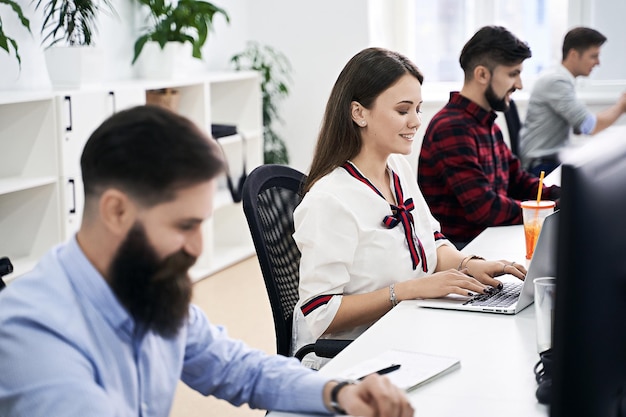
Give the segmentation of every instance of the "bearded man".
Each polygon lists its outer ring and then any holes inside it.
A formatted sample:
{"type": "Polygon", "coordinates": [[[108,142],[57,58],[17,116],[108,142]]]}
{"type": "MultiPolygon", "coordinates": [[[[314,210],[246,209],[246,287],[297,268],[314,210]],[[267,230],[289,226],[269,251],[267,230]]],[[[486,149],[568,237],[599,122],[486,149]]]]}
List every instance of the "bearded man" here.
{"type": "MultiPolygon", "coordinates": [[[[459,61],[465,75],[463,87],[460,92],[452,92],[448,103],[431,120],[425,133],[418,163],[418,182],[431,211],[440,224],[442,233],[460,249],[488,227],[522,223],[521,201],[536,198],[540,179],[523,170],[519,160],[504,142],[502,133],[495,121],[498,111],[507,111],[513,92],[522,88],[521,74],[524,60],[532,56],[528,46],[502,26],[487,26],[480,29],[463,47],[459,61]]],[[[559,199],[560,187],[543,187],[543,199],[559,199]]]]}
{"type": "Polygon", "coordinates": [[[228,337],[224,328],[211,324],[199,308],[191,304],[192,286],[188,271],[202,251],[201,223],[211,216],[217,178],[225,166],[218,146],[189,120],[160,107],[140,106],[111,115],[89,138],[82,153],[81,164],[85,194],[84,218],[76,236],[49,251],[32,271],[17,278],[0,293],[0,416],[130,417],[168,417],[179,379],[204,395],[212,395],[238,405],[246,402],[253,408],[327,414],[345,412],[356,415],[413,416],[413,410],[404,393],[386,378],[374,375],[357,384],[350,381],[334,381],[301,365],[297,359],[265,354],[228,337]]]}

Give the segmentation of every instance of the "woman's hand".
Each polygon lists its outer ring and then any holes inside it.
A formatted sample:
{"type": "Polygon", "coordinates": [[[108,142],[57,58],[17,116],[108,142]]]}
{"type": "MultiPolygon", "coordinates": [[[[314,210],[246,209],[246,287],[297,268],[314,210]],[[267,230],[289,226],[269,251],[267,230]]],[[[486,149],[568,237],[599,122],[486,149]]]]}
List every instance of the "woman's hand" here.
{"type": "Polygon", "coordinates": [[[493,278],[499,276],[506,274],[510,274],[524,281],[527,272],[526,268],[522,265],[514,262],[505,260],[493,261],[489,261],[478,259],[470,259],[461,271],[470,276],[474,277],[482,283],[493,286],[498,286],[493,282],[500,283],[493,278]]]}
{"type": "Polygon", "coordinates": [[[502,284],[493,278],[487,283],[483,283],[479,280],[462,271],[458,271],[455,269],[451,269],[437,272],[431,275],[414,279],[396,284],[395,289],[397,297],[401,300],[412,299],[422,299],[443,297],[449,294],[456,294],[464,296],[471,296],[477,293],[488,293],[493,290],[493,287],[497,287],[502,284]]]}

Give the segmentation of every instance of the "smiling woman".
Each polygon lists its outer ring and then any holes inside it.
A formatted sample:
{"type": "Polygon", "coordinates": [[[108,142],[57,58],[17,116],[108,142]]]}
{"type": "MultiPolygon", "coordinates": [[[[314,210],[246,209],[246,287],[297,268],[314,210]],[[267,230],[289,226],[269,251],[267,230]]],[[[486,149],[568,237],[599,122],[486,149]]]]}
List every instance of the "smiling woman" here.
{"type": "MultiPolygon", "coordinates": [[[[353,339],[402,300],[440,297],[452,293],[464,295],[489,292],[502,284],[492,277],[502,274],[502,264],[463,256],[440,232],[439,224],[432,216],[417,185],[415,173],[404,156],[411,152],[414,137],[421,124],[422,74],[415,64],[399,53],[381,48],[367,48],[352,57],[341,72],[330,94],[310,172],[304,186],[304,198],[294,212],[295,240],[301,253],[299,299],[294,312],[293,351],[320,338],[353,339]]],[[[307,357],[302,363],[319,368],[324,360],[307,357]]],[[[525,270],[514,271],[521,278],[525,270]]]]}

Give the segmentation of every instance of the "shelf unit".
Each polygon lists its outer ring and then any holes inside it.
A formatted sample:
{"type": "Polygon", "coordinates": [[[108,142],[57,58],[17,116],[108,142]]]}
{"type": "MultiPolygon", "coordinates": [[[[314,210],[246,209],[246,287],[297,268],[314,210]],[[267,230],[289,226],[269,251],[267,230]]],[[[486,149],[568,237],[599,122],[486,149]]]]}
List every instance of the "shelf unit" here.
{"type": "MultiPolygon", "coordinates": [[[[87,86],[75,89],[40,92],[0,92],[0,148],[4,157],[0,171],[0,256],[9,256],[15,271],[6,277],[7,283],[30,270],[47,250],[72,236],[79,228],[84,203],[80,169],[80,156],[85,143],[92,131],[114,112],[137,105],[145,104],[146,91],[151,89],[176,88],[180,95],[179,111],[208,133],[212,123],[235,124],[241,134],[220,139],[233,176],[238,179],[243,169],[244,151],[247,172],[262,163],[262,101],[259,76],[256,72],[226,72],[205,74],[182,80],[132,80],[87,86]]],[[[240,203],[234,203],[224,180],[220,179],[213,217],[203,224],[204,251],[191,271],[192,279],[196,281],[254,254],[254,249],[240,203]]]]}

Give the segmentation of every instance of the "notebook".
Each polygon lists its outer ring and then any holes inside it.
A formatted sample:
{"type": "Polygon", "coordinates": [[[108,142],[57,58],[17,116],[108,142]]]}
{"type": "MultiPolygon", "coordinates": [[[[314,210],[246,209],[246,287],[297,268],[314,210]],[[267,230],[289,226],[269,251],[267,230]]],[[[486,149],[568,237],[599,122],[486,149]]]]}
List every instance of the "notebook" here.
{"type": "Polygon", "coordinates": [[[344,378],[358,380],[363,378],[372,373],[380,373],[380,370],[385,369],[391,366],[394,371],[383,374],[392,381],[392,383],[408,392],[436,378],[446,374],[460,367],[460,361],[456,358],[417,352],[390,349],[380,354],[343,371],[339,376],[344,378]]]}
{"type": "Polygon", "coordinates": [[[534,287],[533,280],[538,277],[547,276],[556,276],[556,248],[559,212],[556,211],[545,218],[532,258],[527,271],[526,279],[522,281],[509,274],[496,278],[503,282],[504,286],[503,290],[489,297],[482,294],[471,297],[466,297],[454,294],[442,298],[418,300],[418,305],[422,307],[437,308],[507,314],[516,314],[534,302],[534,287]],[[510,290],[513,302],[507,306],[503,299],[510,290]]]}

